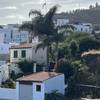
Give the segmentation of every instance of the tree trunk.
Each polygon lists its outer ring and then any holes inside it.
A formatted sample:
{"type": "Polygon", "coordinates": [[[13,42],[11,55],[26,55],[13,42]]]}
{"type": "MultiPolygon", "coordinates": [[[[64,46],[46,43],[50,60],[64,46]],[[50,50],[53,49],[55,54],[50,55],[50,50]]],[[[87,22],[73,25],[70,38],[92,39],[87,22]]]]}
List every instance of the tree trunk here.
{"type": "Polygon", "coordinates": [[[56,69],[58,66],[58,42],[56,42],[56,69]]]}
{"type": "Polygon", "coordinates": [[[49,68],[49,46],[47,46],[47,71],[49,68]]]}

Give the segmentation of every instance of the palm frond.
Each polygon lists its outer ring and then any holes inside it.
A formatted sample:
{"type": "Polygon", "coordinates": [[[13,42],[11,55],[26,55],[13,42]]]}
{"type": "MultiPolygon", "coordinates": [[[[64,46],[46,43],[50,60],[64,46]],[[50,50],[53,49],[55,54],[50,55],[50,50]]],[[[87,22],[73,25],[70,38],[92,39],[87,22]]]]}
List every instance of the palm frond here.
{"type": "Polygon", "coordinates": [[[24,23],[19,27],[19,31],[23,30],[27,31],[31,32],[29,31],[33,31],[33,24],[30,22],[26,22],[24,23]]]}
{"type": "Polygon", "coordinates": [[[37,10],[31,10],[29,13],[29,18],[31,15],[42,16],[41,12],[37,10]]]}
{"type": "Polygon", "coordinates": [[[42,48],[43,49],[48,45],[41,43],[37,45],[35,51],[36,54],[39,48],[40,50],[42,48]]]}
{"type": "Polygon", "coordinates": [[[53,20],[53,18],[57,10],[58,6],[56,5],[57,6],[53,6],[48,12],[45,16],[45,23],[46,21],[49,25],[53,20]]]}

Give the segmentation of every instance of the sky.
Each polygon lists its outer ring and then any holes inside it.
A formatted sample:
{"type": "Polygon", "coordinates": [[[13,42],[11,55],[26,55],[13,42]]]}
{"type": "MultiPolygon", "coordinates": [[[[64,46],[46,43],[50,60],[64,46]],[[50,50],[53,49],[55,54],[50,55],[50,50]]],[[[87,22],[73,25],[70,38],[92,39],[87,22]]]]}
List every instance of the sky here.
{"type": "MultiPolygon", "coordinates": [[[[45,13],[45,8],[43,8],[43,4],[45,3],[45,0],[0,0],[0,25],[5,24],[11,24],[22,23],[22,21],[30,20],[28,16],[28,14],[31,9],[36,10],[34,9],[39,10],[43,13],[45,13]]],[[[85,8],[86,10],[89,6],[89,5],[93,4],[91,5],[95,5],[95,4],[97,1],[100,5],[100,0],[46,0],[47,2],[47,9],[48,9],[54,5],[57,5],[55,4],[59,5],[58,12],[64,12],[80,8],[85,8]]]]}

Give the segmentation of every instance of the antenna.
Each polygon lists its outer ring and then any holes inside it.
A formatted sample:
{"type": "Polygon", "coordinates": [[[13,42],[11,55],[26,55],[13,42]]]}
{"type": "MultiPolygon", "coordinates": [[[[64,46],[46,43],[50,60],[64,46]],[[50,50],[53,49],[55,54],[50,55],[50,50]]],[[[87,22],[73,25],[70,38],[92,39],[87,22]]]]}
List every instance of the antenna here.
{"type": "Polygon", "coordinates": [[[44,3],[42,7],[44,8],[45,6],[45,13],[47,13],[47,0],[44,0],[44,3]]]}

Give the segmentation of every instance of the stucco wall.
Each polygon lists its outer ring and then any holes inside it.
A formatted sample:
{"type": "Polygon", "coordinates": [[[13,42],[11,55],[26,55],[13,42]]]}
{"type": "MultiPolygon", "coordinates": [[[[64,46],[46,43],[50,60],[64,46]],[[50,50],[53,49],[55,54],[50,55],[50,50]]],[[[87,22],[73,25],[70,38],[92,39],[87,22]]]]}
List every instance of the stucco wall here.
{"type": "Polygon", "coordinates": [[[33,48],[33,60],[40,64],[48,65],[47,64],[47,54],[46,51],[47,53],[47,48],[43,49],[41,48],[36,51],[38,52],[35,52],[35,48],[33,48]]]}
{"type": "Polygon", "coordinates": [[[75,28],[75,32],[82,32],[91,33],[92,31],[92,27],[83,25],[73,25],[76,29],[75,28]]]}
{"type": "Polygon", "coordinates": [[[44,84],[42,83],[33,83],[33,100],[44,100],[44,84]],[[36,85],[41,85],[41,92],[37,92],[36,89],[36,85]]]}
{"type": "Polygon", "coordinates": [[[33,100],[32,96],[33,92],[32,85],[28,85],[20,84],[19,87],[19,94],[20,92],[19,96],[19,100],[33,100]]]}
{"type": "Polygon", "coordinates": [[[10,49],[10,62],[17,62],[25,59],[30,60],[32,60],[32,48],[29,48],[25,49],[10,49]],[[26,50],[26,57],[24,58],[21,57],[21,52],[22,50],[26,50]],[[18,51],[18,57],[16,58],[14,58],[14,51],[18,51]]]}
{"type": "Polygon", "coordinates": [[[69,19],[65,18],[67,19],[57,19],[57,26],[61,26],[66,25],[69,23],[69,19]]]}
{"type": "Polygon", "coordinates": [[[36,53],[35,50],[37,48],[33,47],[35,48],[29,48],[23,49],[25,48],[21,49],[10,49],[10,62],[16,62],[26,59],[30,61],[30,60],[35,61],[40,64],[45,64],[46,66],[47,62],[47,52],[46,54],[47,49],[46,48],[44,49],[38,49],[38,50],[36,53]],[[21,56],[21,52],[22,50],[26,50],[26,58],[22,58],[21,56]],[[14,51],[18,50],[16,51],[18,51],[18,58],[14,58],[13,55],[14,57],[14,51]]]}
{"type": "Polygon", "coordinates": [[[18,28],[11,27],[9,28],[10,27],[6,28],[0,29],[0,36],[3,38],[0,38],[1,39],[0,42],[2,43],[6,42],[4,43],[17,42],[15,43],[25,42],[29,39],[28,38],[29,33],[26,31],[20,31],[20,33],[18,28]]]}
{"type": "Polygon", "coordinates": [[[0,88],[0,99],[15,100],[16,100],[16,89],[12,89],[4,88],[0,88]]]}
{"type": "Polygon", "coordinates": [[[45,87],[44,90],[45,88],[45,93],[50,93],[55,90],[56,90],[60,93],[64,94],[64,86],[65,88],[64,79],[64,75],[63,74],[58,76],[57,76],[53,78],[49,79],[45,81],[44,82],[45,87]]]}

